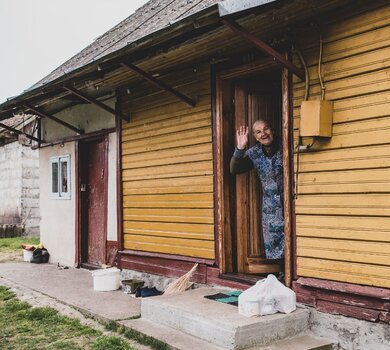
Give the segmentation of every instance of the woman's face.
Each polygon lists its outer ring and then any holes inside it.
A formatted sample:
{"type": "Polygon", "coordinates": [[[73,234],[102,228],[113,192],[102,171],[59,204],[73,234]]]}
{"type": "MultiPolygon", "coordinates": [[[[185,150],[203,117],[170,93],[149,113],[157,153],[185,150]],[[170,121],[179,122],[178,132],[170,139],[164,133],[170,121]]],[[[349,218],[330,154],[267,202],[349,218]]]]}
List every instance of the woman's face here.
{"type": "Polygon", "coordinates": [[[271,129],[267,123],[263,122],[259,122],[254,125],[253,129],[253,133],[255,138],[260,144],[265,146],[270,145],[273,141],[274,138],[272,129],[271,129]]]}

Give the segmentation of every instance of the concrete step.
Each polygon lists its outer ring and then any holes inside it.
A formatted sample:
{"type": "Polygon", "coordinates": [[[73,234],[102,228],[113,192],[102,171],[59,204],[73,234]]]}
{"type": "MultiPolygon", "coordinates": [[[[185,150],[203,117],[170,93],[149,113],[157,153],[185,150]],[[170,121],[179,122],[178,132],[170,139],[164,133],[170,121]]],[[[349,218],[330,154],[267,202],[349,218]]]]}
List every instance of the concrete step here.
{"type": "Polygon", "coordinates": [[[256,347],[251,347],[246,350],[332,350],[332,342],[326,339],[315,336],[311,334],[303,334],[295,337],[282,340],[274,343],[268,346],[256,347]]]}
{"type": "Polygon", "coordinates": [[[163,326],[155,322],[151,322],[147,320],[141,319],[119,321],[124,327],[132,329],[137,331],[141,333],[162,341],[169,345],[171,349],[176,350],[202,349],[203,350],[222,350],[224,349],[214,344],[212,344],[206,341],[166,326],[163,326]]]}
{"type": "Polygon", "coordinates": [[[220,347],[233,350],[246,348],[252,346],[264,346],[286,338],[292,337],[306,331],[308,327],[309,311],[305,309],[299,309],[289,314],[277,314],[259,317],[245,317],[238,314],[238,307],[206,299],[204,296],[226,291],[215,288],[199,288],[182,293],[144,298],[141,305],[141,315],[143,320],[156,323],[162,326],[169,327],[201,339],[220,347]]]}

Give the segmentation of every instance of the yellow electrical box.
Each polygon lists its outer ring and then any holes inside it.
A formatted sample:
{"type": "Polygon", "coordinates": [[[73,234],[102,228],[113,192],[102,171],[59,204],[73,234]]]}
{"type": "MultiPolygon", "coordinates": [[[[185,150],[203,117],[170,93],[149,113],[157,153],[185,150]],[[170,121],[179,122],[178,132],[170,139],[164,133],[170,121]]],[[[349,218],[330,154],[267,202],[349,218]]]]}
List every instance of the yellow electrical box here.
{"type": "Polygon", "coordinates": [[[326,100],[311,100],[309,101],[303,101],[301,105],[300,126],[300,136],[315,137],[317,136],[322,137],[332,137],[333,106],[333,102],[326,100]]]}

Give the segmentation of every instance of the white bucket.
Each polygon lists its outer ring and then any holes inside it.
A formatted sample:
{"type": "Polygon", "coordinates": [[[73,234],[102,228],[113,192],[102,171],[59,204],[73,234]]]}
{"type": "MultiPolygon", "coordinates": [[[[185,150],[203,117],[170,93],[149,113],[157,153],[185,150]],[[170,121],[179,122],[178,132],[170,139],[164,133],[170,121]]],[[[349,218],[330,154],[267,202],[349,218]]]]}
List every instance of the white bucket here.
{"type": "Polygon", "coordinates": [[[26,262],[30,262],[30,261],[33,256],[33,251],[29,250],[23,249],[23,260],[26,262]]]}
{"type": "Polygon", "coordinates": [[[120,288],[120,270],[116,268],[110,268],[108,269],[104,269],[92,271],[93,281],[93,286],[95,291],[111,291],[116,290],[120,288]]]}

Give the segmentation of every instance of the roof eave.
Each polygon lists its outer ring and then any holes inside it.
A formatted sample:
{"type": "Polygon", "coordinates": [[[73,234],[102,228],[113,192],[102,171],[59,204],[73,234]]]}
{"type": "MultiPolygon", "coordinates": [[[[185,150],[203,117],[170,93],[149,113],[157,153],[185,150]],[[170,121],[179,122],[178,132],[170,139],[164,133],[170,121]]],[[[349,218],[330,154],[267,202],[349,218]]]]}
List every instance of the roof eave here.
{"type": "Polygon", "coordinates": [[[173,31],[177,34],[177,31],[191,24],[193,30],[194,20],[207,16],[218,14],[218,4],[214,4],[202,10],[184,18],[178,21],[172,22],[166,27],[143,37],[118,50],[100,58],[61,76],[43,85],[37,87],[31,90],[27,90],[20,94],[9,99],[0,105],[0,120],[7,119],[2,117],[2,114],[7,113],[12,113],[12,109],[18,108],[21,102],[27,100],[34,98],[35,99],[45,98],[49,92],[68,83],[73,79],[80,77],[93,70],[98,70],[100,65],[104,64],[135,52],[141,47],[145,46],[146,43],[156,41],[161,38],[166,34],[173,31]]]}

